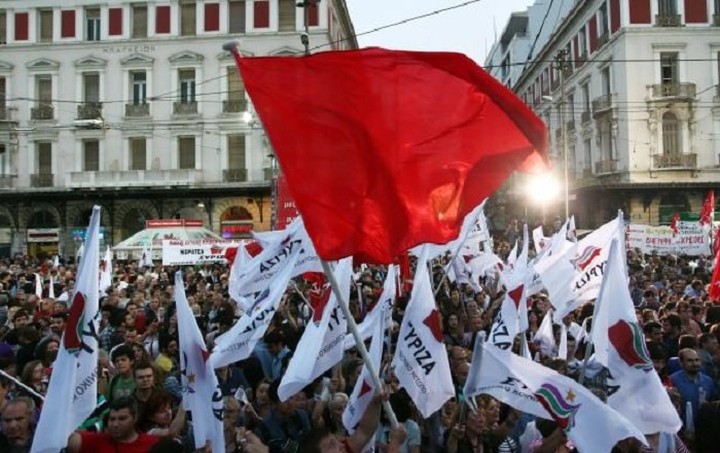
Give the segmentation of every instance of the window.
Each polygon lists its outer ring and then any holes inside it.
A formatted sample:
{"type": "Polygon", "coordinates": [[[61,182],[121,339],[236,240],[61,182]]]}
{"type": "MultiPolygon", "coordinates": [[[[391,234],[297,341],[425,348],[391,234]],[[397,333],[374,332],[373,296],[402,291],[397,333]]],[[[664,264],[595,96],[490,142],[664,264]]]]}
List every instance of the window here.
{"type": "Polygon", "coordinates": [[[108,11],[108,36],[122,36],[123,32],[123,9],[118,7],[119,8],[109,8],[108,11]]]}
{"type": "Polygon", "coordinates": [[[720,0],[714,0],[714,14],[719,15],[720,15],[720,0]]]}
{"type": "Polygon", "coordinates": [[[255,29],[264,28],[269,28],[270,24],[270,2],[267,0],[253,0],[253,25],[255,29]]]}
{"type": "Polygon", "coordinates": [[[146,143],[146,139],[141,137],[141,138],[129,138],[130,152],[130,170],[146,170],[147,166],[146,143]]]}
{"type": "Polygon", "coordinates": [[[0,76],[0,120],[5,119],[7,115],[6,110],[6,78],[0,76]]]}
{"type": "Polygon", "coordinates": [[[589,138],[584,140],[583,144],[584,150],[584,169],[590,171],[591,171],[592,167],[592,140],[589,138]]]}
{"type": "Polygon", "coordinates": [[[566,111],[568,121],[574,121],[575,117],[575,107],[574,105],[575,101],[574,97],[574,93],[570,93],[567,97],[567,113],[566,111]]]}
{"type": "Polygon", "coordinates": [[[52,146],[50,142],[36,142],[37,164],[37,173],[40,174],[47,175],[52,174],[52,146]]]}
{"type": "Polygon", "coordinates": [[[179,72],[180,100],[180,102],[186,104],[195,102],[195,69],[180,69],[179,72]]]}
{"type": "Polygon", "coordinates": [[[38,103],[43,104],[52,104],[52,77],[49,75],[37,75],[36,78],[36,96],[38,103]]]}
{"type": "Polygon", "coordinates": [[[219,23],[220,7],[219,3],[205,3],[205,19],[204,28],[205,32],[219,31],[220,29],[219,23]]]}
{"type": "Polygon", "coordinates": [[[75,10],[62,10],[61,13],[61,38],[75,38],[75,10]]]}
{"type": "Polygon", "coordinates": [[[604,68],[601,72],[602,90],[602,94],[606,96],[610,95],[612,91],[611,87],[610,66],[604,68]]]}
{"type": "Polygon", "coordinates": [[[678,67],[678,52],[664,52],[660,54],[661,74],[661,85],[673,85],[677,84],[679,80],[678,67]]]}
{"type": "Polygon", "coordinates": [[[136,39],[141,38],[147,38],[147,6],[143,5],[138,6],[132,6],[132,38],[136,39]]]}
{"type": "Polygon", "coordinates": [[[178,160],[178,169],[195,169],[195,137],[178,137],[178,149],[179,153],[178,160]]]}
{"type": "Polygon", "coordinates": [[[100,21],[100,9],[96,8],[89,8],[85,10],[86,36],[86,41],[99,41],[100,39],[101,22],[100,21]]]}
{"type": "Polygon", "coordinates": [[[229,66],[227,69],[228,97],[228,101],[225,112],[228,113],[237,113],[245,111],[247,107],[245,100],[245,91],[244,84],[240,76],[239,72],[235,66],[229,66]]]}
{"type": "Polygon", "coordinates": [[[318,4],[320,0],[304,0],[303,20],[303,24],[307,24],[308,27],[319,26],[319,13],[318,4]]]}
{"type": "Polygon", "coordinates": [[[181,36],[196,36],[196,6],[194,2],[191,3],[187,2],[180,5],[180,32],[181,36]]]}
{"type": "Polygon", "coordinates": [[[667,112],[663,114],[662,121],[663,154],[668,155],[676,155],[680,153],[680,148],[679,125],[677,118],[672,112],[667,112]]]}
{"type": "Polygon", "coordinates": [[[156,11],[155,30],[156,34],[166,34],[170,33],[171,29],[170,18],[170,6],[157,6],[156,11]]]}
{"type": "Polygon", "coordinates": [[[677,0],[658,0],[658,15],[663,16],[677,15],[677,0]]]}
{"type": "Polygon", "coordinates": [[[229,135],[227,140],[228,148],[228,169],[246,169],[245,158],[245,135],[229,135]]]}
{"type": "Polygon", "coordinates": [[[291,0],[286,0],[284,1],[280,0],[278,7],[279,8],[278,15],[279,15],[278,26],[279,31],[295,31],[296,27],[295,22],[297,6],[295,1],[291,0]]]}
{"type": "Polygon", "coordinates": [[[583,112],[590,112],[590,98],[589,85],[590,84],[586,83],[582,85],[581,86],[581,91],[583,107],[583,112]]]}
{"type": "Polygon", "coordinates": [[[0,44],[6,44],[7,42],[7,27],[6,23],[7,17],[6,13],[3,9],[3,11],[0,11],[0,44]]]}
{"type": "Polygon", "coordinates": [[[600,7],[598,11],[598,36],[603,36],[607,34],[609,29],[608,12],[608,7],[607,2],[603,2],[600,7]]]}
{"type": "Polygon", "coordinates": [[[4,176],[8,175],[9,171],[8,169],[9,161],[7,150],[7,148],[5,144],[0,143],[0,176],[4,176]]]}
{"type": "Polygon", "coordinates": [[[138,105],[147,103],[147,75],[145,71],[135,71],[130,73],[131,82],[132,86],[132,101],[133,105],[138,105]]]}
{"type": "Polygon", "coordinates": [[[14,15],[15,39],[17,41],[27,41],[29,38],[29,13],[25,12],[16,12],[14,15]]]}
{"type": "Polygon", "coordinates": [[[100,77],[98,73],[83,73],[83,93],[84,99],[83,99],[86,104],[98,104],[100,100],[100,83],[99,81],[100,77]]]}
{"type": "Polygon", "coordinates": [[[233,34],[242,34],[246,33],[246,4],[245,0],[229,1],[229,18],[228,16],[229,23],[228,25],[229,33],[233,34]]]}
{"type": "Polygon", "coordinates": [[[584,57],[588,56],[587,55],[587,42],[586,31],[585,26],[584,26],[580,28],[578,35],[578,45],[579,47],[578,52],[579,56],[584,57]]]}
{"type": "Polygon", "coordinates": [[[52,42],[53,38],[53,10],[39,10],[39,41],[45,43],[52,42]]]}
{"type": "Polygon", "coordinates": [[[600,136],[601,156],[602,160],[613,160],[612,131],[611,125],[609,121],[605,120],[605,121],[600,122],[598,132],[600,136]]]}
{"type": "Polygon", "coordinates": [[[99,140],[84,140],[83,143],[83,171],[99,171],[99,140]]]}

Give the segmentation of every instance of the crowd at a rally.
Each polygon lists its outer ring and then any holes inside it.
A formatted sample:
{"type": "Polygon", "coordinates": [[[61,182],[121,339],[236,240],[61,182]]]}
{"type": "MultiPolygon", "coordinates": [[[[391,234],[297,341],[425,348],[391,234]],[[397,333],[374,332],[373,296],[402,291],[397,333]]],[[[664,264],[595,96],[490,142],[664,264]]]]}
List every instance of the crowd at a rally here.
{"type": "MultiPolygon", "coordinates": [[[[409,280],[393,306],[391,333],[379,373],[386,388],[374,398],[353,434],[344,428],[341,417],[364,364],[356,348],[348,348],[342,361],[322,377],[284,402],[279,400],[278,385],[313,314],[308,302],[311,282],[295,277],[263,338],[248,359],[216,369],[223,399],[223,424],[226,452],[358,452],[374,447],[377,452],[571,452],[577,450],[556,422],[524,414],[485,394],[474,399],[471,410],[462,391],[479,333],[488,333],[502,301],[504,288],[496,278],[481,277],[477,288],[453,282],[446,275],[449,256],[432,262],[433,286],[456,395],[428,418],[422,418],[406,391],[399,386],[390,364],[409,294],[409,280]],[[400,424],[394,429],[380,407],[388,401],[400,424]]],[[[183,408],[177,315],[174,297],[174,268],[159,266],[139,268],[133,261],[114,264],[112,286],[100,299],[98,393],[97,408],[68,440],[68,452],[195,452],[192,415],[183,408]]],[[[717,451],[720,441],[720,307],[708,299],[713,263],[710,257],[644,255],[628,249],[629,289],[652,362],[684,424],[680,431],[647,438],[652,446],[665,445],[665,451],[717,451]]],[[[54,266],[53,261],[18,256],[0,261],[0,452],[29,452],[33,438],[44,434],[35,430],[68,317],[77,270],[73,259],[54,266]],[[36,278],[42,278],[42,295],[37,296],[36,278]]],[[[562,326],[553,325],[554,342],[538,341],[538,331],[550,305],[545,291],[528,298],[529,328],[525,334],[533,360],[578,380],[603,399],[614,390],[608,386],[606,369],[586,365],[584,331],[593,312],[592,304],[583,305],[564,318],[567,356],[557,357],[562,326]]],[[[182,267],[187,300],[211,352],[216,338],[229,330],[241,313],[228,293],[229,267],[222,263],[182,267]]],[[[355,268],[354,286],[348,304],[357,323],[378,303],[387,268],[373,265],[355,268]]],[[[517,226],[494,238],[495,253],[505,260],[520,233],[517,226]]],[[[619,443],[614,451],[651,451],[636,442],[619,443]]]]}

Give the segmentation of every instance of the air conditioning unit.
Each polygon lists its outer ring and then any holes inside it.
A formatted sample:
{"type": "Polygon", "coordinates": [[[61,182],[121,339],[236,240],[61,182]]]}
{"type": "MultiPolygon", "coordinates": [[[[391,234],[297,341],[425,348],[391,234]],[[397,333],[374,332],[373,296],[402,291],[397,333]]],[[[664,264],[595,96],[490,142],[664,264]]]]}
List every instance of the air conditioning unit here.
{"type": "Polygon", "coordinates": [[[93,119],[79,119],[74,121],[74,125],[78,128],[91,129],[102,129],[105,125],[104,120],[97,118],[93,119]]]}

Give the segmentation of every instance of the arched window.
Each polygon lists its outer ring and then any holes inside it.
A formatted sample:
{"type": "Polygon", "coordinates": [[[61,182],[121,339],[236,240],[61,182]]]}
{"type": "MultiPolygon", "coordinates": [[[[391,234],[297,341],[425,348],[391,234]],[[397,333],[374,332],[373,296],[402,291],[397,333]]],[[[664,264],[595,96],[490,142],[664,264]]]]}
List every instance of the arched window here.
{"type": "Polygon", "coordinates": [[[46,210],[41,210],[33,213],[28,222],[28,228],[57,228],[57,223],[55,218],[53,214],[46,210]]]}
{"type": "Polygon", "coordinates": [[[680,139],[679,122],[675,114],[671,112],[666,112],[662,118],[662,128],[663,150],[663,154],[668,155],[676,155],[680,153],[681,146],[680,145],[680,139]]]}

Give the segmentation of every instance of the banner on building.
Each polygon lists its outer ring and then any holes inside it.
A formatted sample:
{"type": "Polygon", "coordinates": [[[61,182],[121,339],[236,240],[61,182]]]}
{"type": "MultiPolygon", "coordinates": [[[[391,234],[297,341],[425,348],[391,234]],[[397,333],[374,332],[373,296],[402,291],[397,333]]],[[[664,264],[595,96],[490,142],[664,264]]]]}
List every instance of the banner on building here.
{"type": "Polygon", "coordinates": [[[192,265],[217,262],[222,263],[226,263],[225,252],[230,247],[237,247],[244,241],[223,241],[201,240],[162,240],[162,262],[164,266],[188,265],[192,265]]]}
{"type": "Polygon", "coordinates": [[[678,233],[674,234],[670,226],[654,226],[638,224],[627,224],[626,229],[626,248],[641,249],[643,254],[649,254],[656,252],[660,255],[669,255],[669,254],[694,256],[710,254],[710,240],[708,235],[697,222],[689,221],[679,221],[678,226],[678,233]]]}

